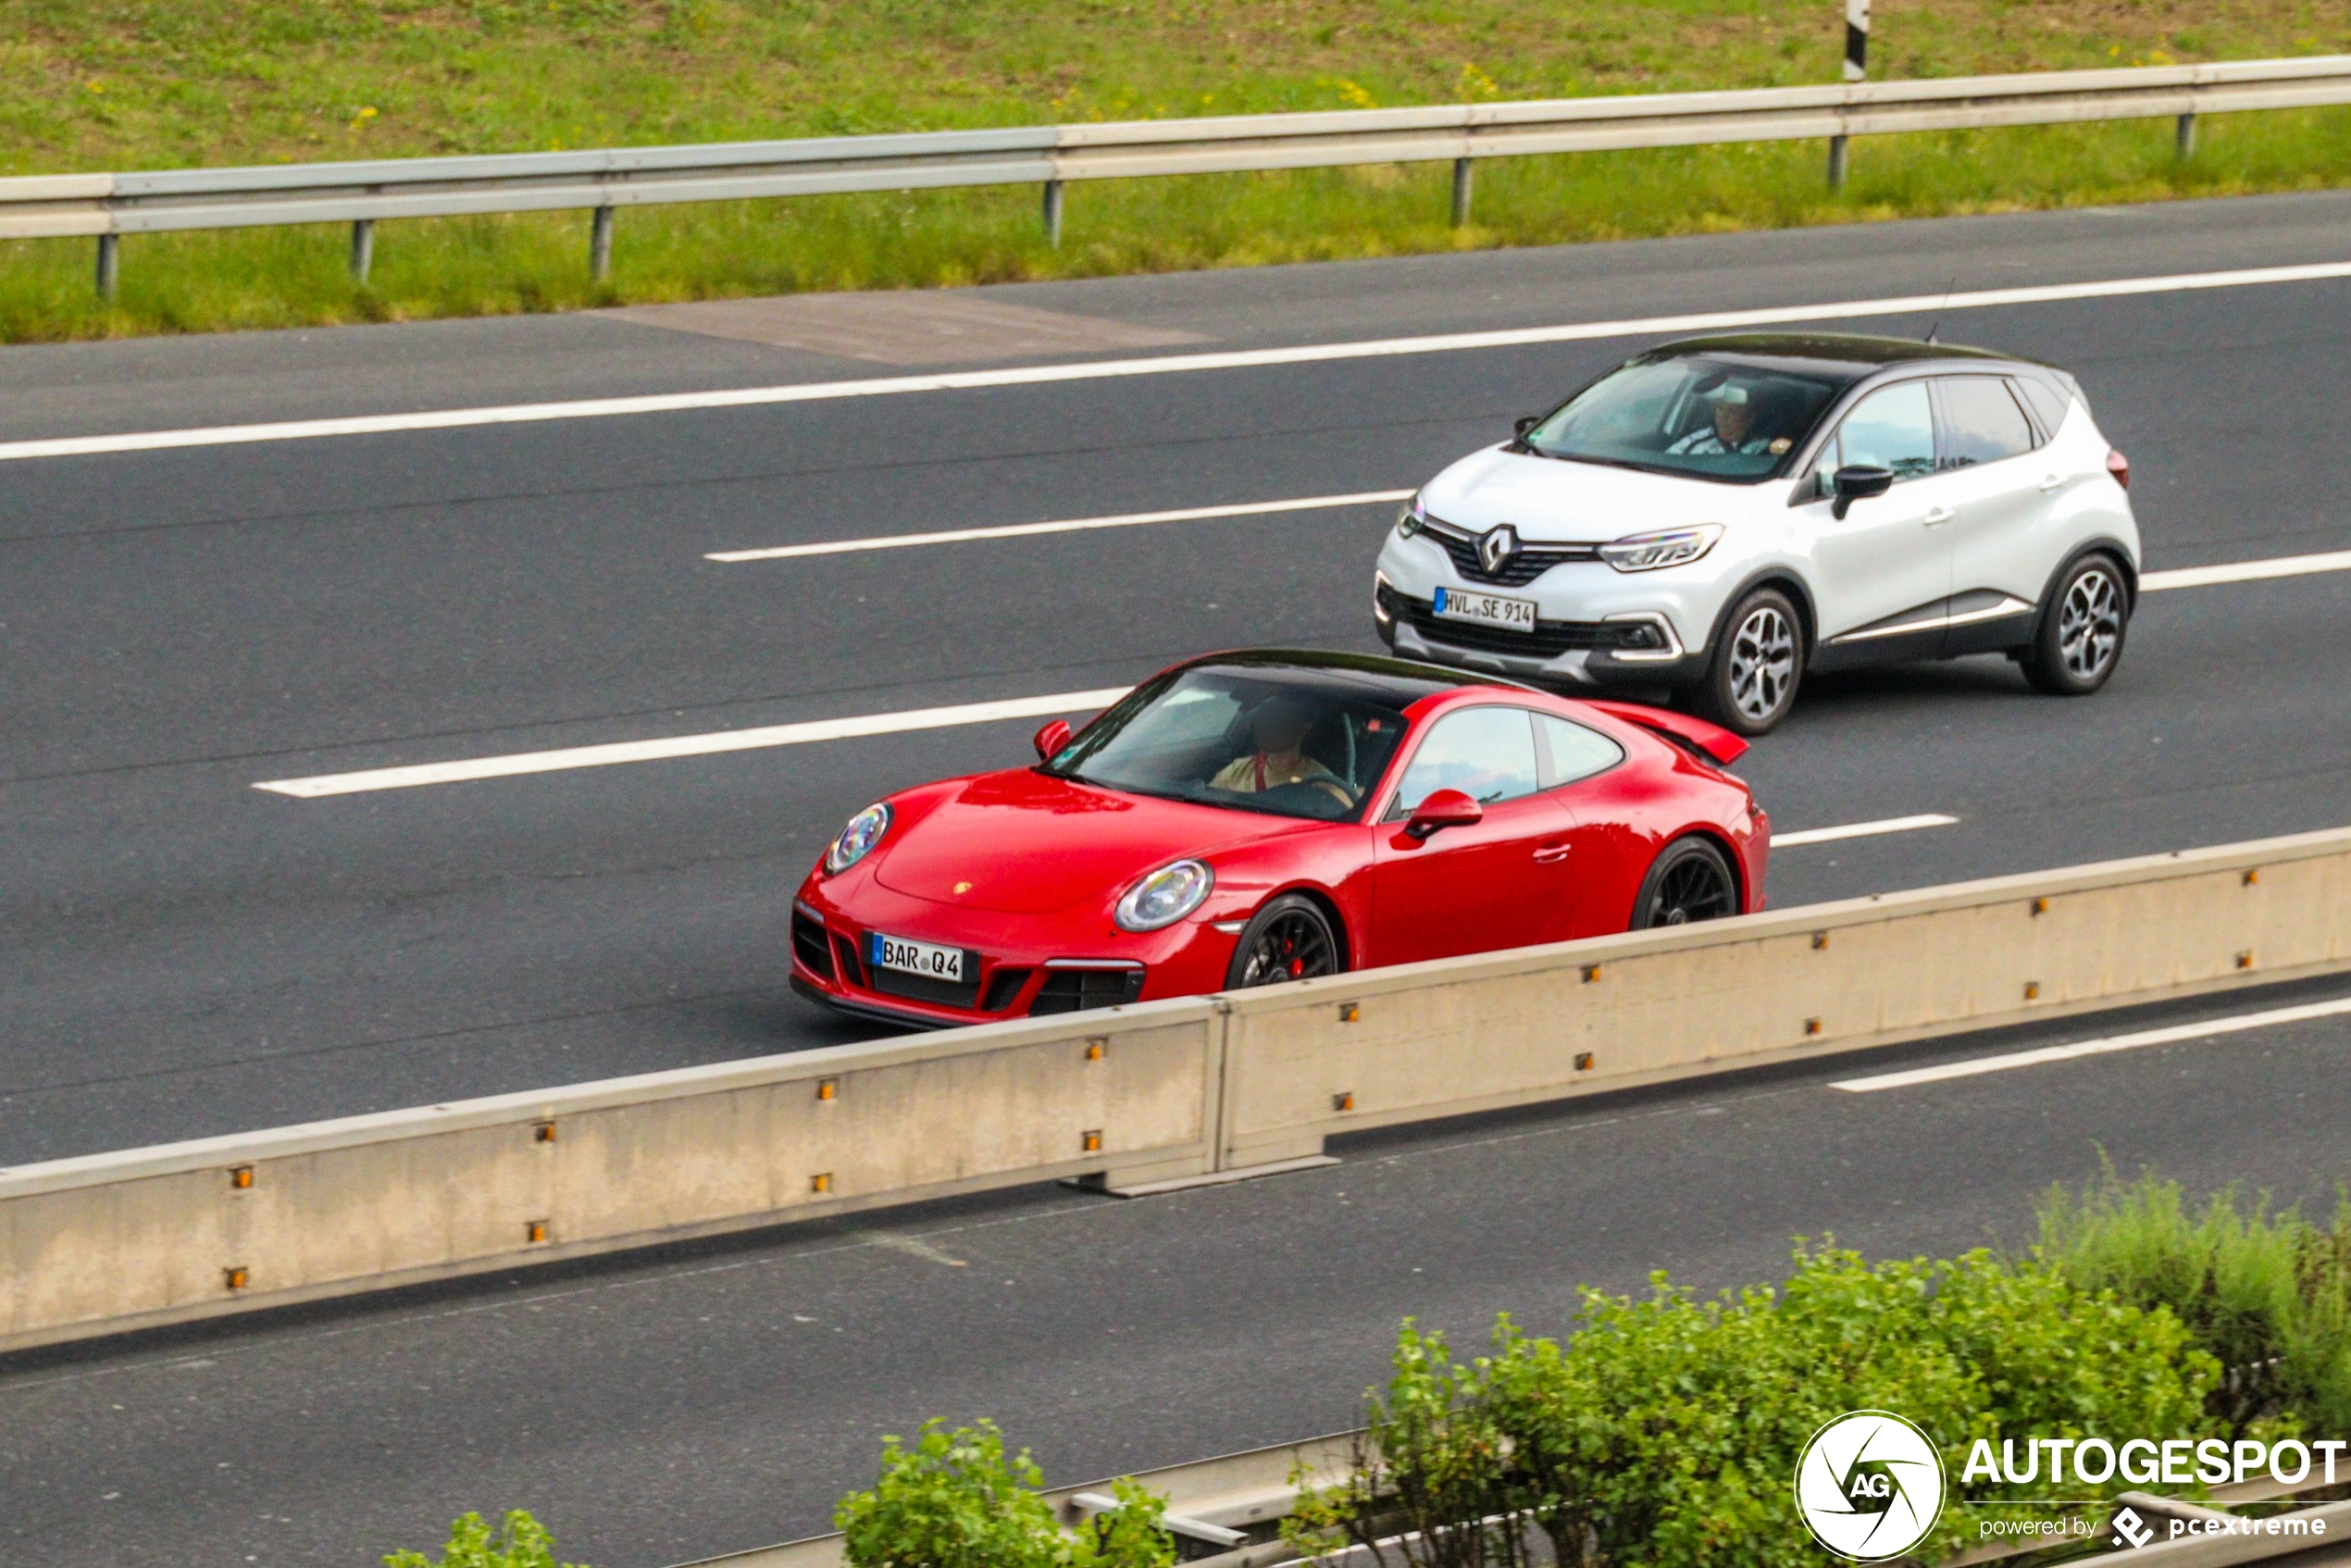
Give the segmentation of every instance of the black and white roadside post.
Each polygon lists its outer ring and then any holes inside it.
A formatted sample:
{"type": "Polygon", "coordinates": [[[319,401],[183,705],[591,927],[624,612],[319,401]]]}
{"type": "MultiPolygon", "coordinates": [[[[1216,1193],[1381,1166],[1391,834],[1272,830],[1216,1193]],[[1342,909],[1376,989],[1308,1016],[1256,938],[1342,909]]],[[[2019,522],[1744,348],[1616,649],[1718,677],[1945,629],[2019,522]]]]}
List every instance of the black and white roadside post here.
{"type": "Polygon", "coordinates": [[[592,280],[601,285],[610,279],[615,210],[610,205],[601,205],[592,209],[590,242],[590,268],[592,280]]]}
{"type": "MultiPolygon", "coordinates": [[[[1869,0],[1846,0],[1846,31],[1843,79],[1850,84],[1866,80],[1866,59],[1869,28],[1869,0]]],[[[1831,138],[1828,182],[1833,191],[1841,190],[1846,182],[1847,165],[1847,138],[1841,133],[1831,138]]]]}
{"type": "Polygon", "coordinates": [[[355,282],[363,287],[367,285],[371,269],[374,236],[374,220],[367,218],[355,219],[352,226],[348,267],[349,272],[355,282]]]}
{"type": "Polygon", "coordinates": [[[1062,243],[1064,209],[1064,182],[1057,178],[1044,182],[1042,199],[1042,224],[1048,245],[1058,249],[1062,243]]]}

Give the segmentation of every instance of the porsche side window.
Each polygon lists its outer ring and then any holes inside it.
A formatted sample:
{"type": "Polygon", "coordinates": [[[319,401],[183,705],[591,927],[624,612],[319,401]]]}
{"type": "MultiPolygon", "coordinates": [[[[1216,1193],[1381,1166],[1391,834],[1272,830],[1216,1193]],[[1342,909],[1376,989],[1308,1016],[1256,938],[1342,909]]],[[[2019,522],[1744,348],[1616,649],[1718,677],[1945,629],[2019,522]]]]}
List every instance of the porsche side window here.
{"type": "Polygon", "coordinates": [[[2031,452],[2035,444],[2034,431],[2004,380],[1983,376],[1944,379],[1940,383],[1944,419],[1942,467],[1956,468],[1993,462],[2031,452]]]}
{"type": "Polygon", "coordinates": [[[1493,706],[1463,709],[1444,716],[1427,734],[1404,774],[1391,815],[1403,815],[1437,790],[1457,790],[1486,804],[1533,794],[1541,787],[1531,714],[1523,708],[1493,706]]]}
{"type": "Polygon", "coordinates": [[[1579,724],[1549,715],[1537,715],[1537,734],[1544,753],[1542,775],[1546,788],[1553,788],[1597,775],[1615,765],[1625,756],[1622,747],[1609,738],[1579,724]]]}
{"type": "Polygon", "coordinates": [[[1845,417],[1838,435],[1840,466],[1869,466],[1887,468],[1900,480],[1929,475],[1935,471],[1934,426],[1928,392],[1923,381],[1910,381],[1885,388],[1870,395],[1845,417]]]}

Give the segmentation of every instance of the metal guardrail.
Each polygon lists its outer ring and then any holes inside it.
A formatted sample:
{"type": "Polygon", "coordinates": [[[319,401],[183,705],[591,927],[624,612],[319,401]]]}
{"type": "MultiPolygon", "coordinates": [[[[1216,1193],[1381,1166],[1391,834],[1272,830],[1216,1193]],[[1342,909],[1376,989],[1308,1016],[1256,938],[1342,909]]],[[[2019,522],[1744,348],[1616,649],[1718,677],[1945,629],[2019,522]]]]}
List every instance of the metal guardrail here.
{"type": "Polygon", "coordinates": [[[1329,977],[1257,989],[828,1048],[0,1169],[0,1351],[964,1193],[1084,1176],[1129,1195],[1325,1164],[1326,1137],[2351,968],[2351,828],[1775,911],[1735,919],[1329,977]]]}
{"type": "Polygon", "coordinates": [[[2191,154],[2198,115],[2351,104],[2351,55],[2295,58],[1764,89],[571,152],[0,179],[0,239],[96,236],[101,292],[113,292],[119,236],[196,229],[336,222],[353,224],[352,268],[365,280],[378,219],[578,209],[591,211],[591,265],[598,279],[607,276],[616,209],[664,204],[1015,183],[1041,184],[1047,236],[1058,244],[1066,181],[1424,161],[1453,161],[1453,222],[1469,221],[1472,168],[1478,158],[1794,139],[1828,139],[1830,184],[1844,182],[1848,138],[1885,133],[2175,117],[2179,152],[2191,154]]]}
{"type": "MultiPolygon", "coordinates": [[[[1379,1568],[1366,1552],[1351,1548],[1309,1561],[1273,1533],[1294,1510],[1301,1488],[1334,1485],[1347,1474],[1364,1433],[1359,1430],[1252,1450],[1126,1476],[1163,1499],[1179,1537],[1188,1539],[1189,1568],[1379,1568]],[[1260,1539],[1201,1555],[1202,1525],[1260,1539]]],[[[2340,1489],[2333,1484],[2312,1480],[2295,1487],[2258,1480],[2213,1488],[2208,1506],[2129,1492],[2108,1500],[2158,1519],[2158,1540],[2113,1561],[2152,1568],[2214,1568],[2320,1553],[2338,1563],[2351,1536],[2351,1502],[2320,1501],[2254,1518],[2294,1516],[2302,1523],[2294,1533],[2171,1536],[2170,1517],[2226,1518],[2248,1505],[2285,1503],[2340,1489]]],[[[678,1568],[841,1568],[845,1537],[830,1533],[692,1561],[678,1568]]],[[[2025,1538],[1962,1550],[1937,1568],[1977,1568],[2047,1553],[2051,1543],[2025,1538]]],[[[1048,1489],[1043,1496],[1065,1527],[1081,1524],[1089,1511],[1086,1500],[1110,1489],[1111,1480],[1048,1489]]],[[[2110,1536],[2111,1511],[2096,1511],[2096,1526],[2073,1542],[2110,1536]]]]}

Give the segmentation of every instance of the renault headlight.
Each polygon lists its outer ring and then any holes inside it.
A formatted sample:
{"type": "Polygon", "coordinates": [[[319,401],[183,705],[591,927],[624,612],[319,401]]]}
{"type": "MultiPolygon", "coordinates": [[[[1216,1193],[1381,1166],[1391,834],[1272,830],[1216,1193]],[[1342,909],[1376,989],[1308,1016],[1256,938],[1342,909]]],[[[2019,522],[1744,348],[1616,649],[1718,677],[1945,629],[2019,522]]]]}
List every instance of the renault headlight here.
{"type": "Polygon", "coordinates": [[[1598,547],[1601,559],[1619,572],[1644,572],[1679,566],[1699,559],[1711,549],[1723,531],[1722,525],[1704,525],[1698,527],[1630,536],[1598,547]]]}
{"type": "Polygon", "coordinates": [[[886,833],[891,820],[891,812],[888,804],[878,803],[865,808],[853,815],[840,835],[827,849],[823,862],[828,874],[836,875],[852,866],[867,855],[886,833]]]}
{"type": "Polygon", "coordinates": [[[1196,912],[1213,888],[1213,874],[1206,865],[1195,860],[1185,860],[1164,866],[1139,879],[1120,900],[1114,911],[1114,922],[1121,929],[1137,933],[1158,930],[1196,912]]]}
{"type": "Polygon", "coordinates": [[[1416,493],[1401,512],[1397,523],[1397,532],[1399,539],[1410,539],[1419,533],[1426,524],[1426,514],[1420,496],[1416,493]]]}

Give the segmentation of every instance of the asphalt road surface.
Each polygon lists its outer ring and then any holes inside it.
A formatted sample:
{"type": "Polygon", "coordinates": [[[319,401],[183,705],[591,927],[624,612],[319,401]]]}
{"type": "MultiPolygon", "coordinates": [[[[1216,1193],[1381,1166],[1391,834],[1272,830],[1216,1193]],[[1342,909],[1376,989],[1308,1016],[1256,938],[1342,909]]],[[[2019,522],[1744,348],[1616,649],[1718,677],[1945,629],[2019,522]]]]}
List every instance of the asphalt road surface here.
{"type": "MultiPolygon", "coordinates": [[[[707,552],[1408,487],[1646,341],[1640,337],[1103,380],[0,464],[0,1159],[15,1162],[860,1039],[783,989],[790,889],[847,813],[903,782],[1024,759],[1031,720],[315,800],[254,790],[262,780],[1116,686],[1205,646],[1276,642],[1369,648],[1368,565],[1393,508],[1355,507],[729,565],[707,552]]],[[[671,1562],[820,1528],[831,1496],[869,1475],[874,1438],[932,1415],[995,1414],[1060,1477],[1171,1462],[1343,1425],[1403,1313],[1474,1334],[1500,1307],[1557,1328],[1578,1280],[1625,1288],[1660,1264],[1712,1286],[1769,1275],[1797,1231],[1908,1251],[2015,1237],[2039,1185],[2115,1161],[2310,1193],[2343,1175],[2341,1028],[2320,1025],[1854,1100],[1803,1074],[1365,1143],[1333,1172],[1129,1205],[1035,1192],[735,1244],[12,1363],[0,1375],[0,1554],[56,1563],[363,1562],[468,1508],[529,1503],[601,1568],[671,1562]]],[[[2116,681],[2088,703],[2036,698],[2001,660],[1967,661],[1821,682],[1743,766],[1785,830],[1939,811],[1957,826],[1785,851],[1773,870],[1776,904],[2337,825],[2351,817],[2341,639],[2351,574],[2320,574],[2149,595],[2116,681]]],[[[1239,349],[2344,259],[2351,197],[2324,195],[979,291],[972,298],[1239,349]]],[[[2073,369],[2125,451],[2152,569],[2347,548],[2349,280],[1972,308],[1942,332],[2073,369]]],[[[902,373],[873,362],[596,317],[0,351],[0,441],[902,373]]],[[[1921,333],[1934,312],[1858,324],[1921,333]]]]}

